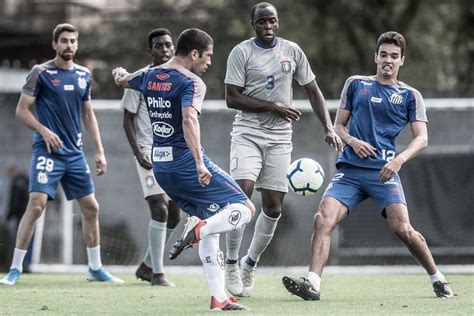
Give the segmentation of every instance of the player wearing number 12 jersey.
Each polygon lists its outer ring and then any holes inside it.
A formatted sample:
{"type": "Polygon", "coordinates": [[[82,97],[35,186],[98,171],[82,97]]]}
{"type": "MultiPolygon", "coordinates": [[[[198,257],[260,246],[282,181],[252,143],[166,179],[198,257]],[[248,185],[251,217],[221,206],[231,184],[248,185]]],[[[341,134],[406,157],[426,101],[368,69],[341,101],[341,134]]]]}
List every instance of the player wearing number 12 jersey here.
{"type": "Polygon", "coordinates": [[[298,279],[286,276],[282,280],[288,291],[306,300],[319,300],[322,271],[329,256],[331,232],[358,204],[369,197],[375,200],[381,214],[385,217],[392,232],[403,242],[429,275],[436,296],[446,298],[452,297],[453,293],[442,273],[438,270],[424,237],[411,226],[403,190],[398,173],[404,163],[418,154],[428,146],[426,109],[421,94],[415,89],[397,80],[399,68],[404,64],[405,40],[402,35],[396,32],[388,32],[381,35],[377,42],[375,56],[377,71],[376,76],[353,76],[348,79],[343,88],[335,123],[337,131],[346,145],[336,164],[338,171],[325,192],[314,221],[314,229],[311,245],[311,257],[308,277],[298,279]],[[407,147],[397,155],[395,151],[395,140],[400,132],[407,124],[411,125],[413,139],[407,147]]]}

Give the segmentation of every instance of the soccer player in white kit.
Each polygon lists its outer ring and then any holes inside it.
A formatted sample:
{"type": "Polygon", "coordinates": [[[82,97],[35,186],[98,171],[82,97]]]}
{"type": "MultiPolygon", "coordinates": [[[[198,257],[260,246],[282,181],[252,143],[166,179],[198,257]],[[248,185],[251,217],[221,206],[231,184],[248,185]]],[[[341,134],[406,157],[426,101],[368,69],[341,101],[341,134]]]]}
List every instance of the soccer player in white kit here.
{"type": "Polygon", "coordinates": [[[226,101],[229,108],[238,110],[233,124],[230,160],[230,173],[250,199],[255,188],[261,192],[262,202],[262,210],[256,222],[255,231],[248,253],[242,258],[239,270],[238,256],[244,228],[227,233],[226,274],[227,288],[234,295],[250,296],[252,290],[254,273],[257,262],[272,238],[281,214],[282,202],[287,191],[286,174],[291,160],[292,142],[292,129],[291,122],[299,120],[302,113],[292,106],[292,80],[295,79],[303,88],[308,97],[314,112],[320,121],[325,132],[325,141],[339,151],[342,150],[342,143],[333,128],[323,95],[318,86],[306,56],[297,44],[276,36],[278,29],[278,14],[274,6],[264,1],[252,7],[251,21],[256,36],[236,45],[228,57],[225,81],[226,87],[226,101]]]}
{"type": "MultiPolygon", "coordinates": [[[[144,259],[136,271],[135,276],[154,285],[161,286],[176,286],[165,278],[163,263],[163,254],[167,238],[178,223],[180,218],[180,209],[169,198],[157,182],[153,174],[152,165],[150,157],[153,143],[153,138],[150,120],[145,100],[141,92],[130,89],[126,89],[123,96],[121,106],[124,110],[123,126],[136,160],[137,169],[142,189],[150,209],[151,215],[147,231],[148,245],[144,259]]],[[[146,67],[147,68],[160,65],[168,61],[174,54],[174,47],[170,31],[164,28],[159,28],[151,31],[148,35],[149,53],[153,60],[153,64],[146,67]]]]}

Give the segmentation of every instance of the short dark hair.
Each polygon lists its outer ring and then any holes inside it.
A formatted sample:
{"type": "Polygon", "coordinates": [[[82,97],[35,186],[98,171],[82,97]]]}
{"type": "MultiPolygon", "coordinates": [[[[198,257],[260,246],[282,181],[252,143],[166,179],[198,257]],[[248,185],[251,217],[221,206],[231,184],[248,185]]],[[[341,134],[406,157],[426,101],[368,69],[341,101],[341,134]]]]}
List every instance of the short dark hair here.
{"type": "Polygon", "coordinates": [[[253,22],[257,9],[262,9],[268,7],[272,7],[276,9],[271,3],[267,2],[260,2],[253,6],[251,12],[251,21],[253,22]]]}
{"type": "Polygon", "coordinates": [[[53,33],[53,40],[56,44],[58,41],[59,37],[62,32],[75,32],[78,39],[79,34],[75,27],[71,24],[65,23],[61,23],[63,24],[59,24],[54,28],[53,33]]]}
{"type": "Polygon", "coordinates": [[[192,50],[196,49],[199,53],[201,56],[203,52],[207,50],[210,45],[213,45],[213,40],[211,36],[207,33],[199,29],[195,28],[191,28],[183,31],[178,37],[177,42],[175,54],[179,56],[187,56],[192,50]]]}
{"type": "Polygon", "coordinates": [[[394,31],[390,31],[384,33],[380,35],[377,41],[376,50],[376,54],[378,54],[379,49],[382,44],[393,44],[401,48],[401,56],[404,56],[404,54],[406,46],[406,42],[404,38],[400,33],[394,31]]]}
{"type": "Polygon", "coordinates": [[[148,44],[150,49],[154,47],[152,47],[153,43],[152,42],[153,38],[162,36],[167,35],[168,35],[171,37],[172,37],[171,33],[168,29],[164,28],[158,28],[154,29],[148,33],[148,44]]]}

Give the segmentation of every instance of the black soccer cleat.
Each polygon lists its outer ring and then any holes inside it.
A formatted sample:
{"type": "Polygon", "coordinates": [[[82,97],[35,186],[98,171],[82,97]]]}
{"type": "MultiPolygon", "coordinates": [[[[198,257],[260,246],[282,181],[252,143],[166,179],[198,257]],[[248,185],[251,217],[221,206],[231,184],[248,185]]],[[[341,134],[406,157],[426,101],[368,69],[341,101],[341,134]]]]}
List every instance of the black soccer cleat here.
{"type": "Polygon", "coordinates": [[[433,288],[435,293],[437,297],[442,298],[451,298],[454,296],[453,292],[449,286],[449,284],[448,282],[444,282],[438,281],[434,283],[433,284],[433,288]]]}
{"type": "Polygon", "coordinates": [[[191,247],[195,244],[200,240],[200,228],[206,223],[195,216],[191,216],[193,217],[189,217],[184,229],[183,233],[180,238],[176,241],[172,247],[169,253],[169,259],[172,260],[176,258],[183,250],[191,247]]]}
{"type": "Polygon", "coordinates": [[[304,278],[305,277],[300,278],[296,278],[285,276],[281,279],[283,284],[288,291],[294,295],[296,295],[305,300],[320,300],[321,293],[315,289],[308,279],[304,278]]]}
{"type": "Polygon", "coordinates": [[[151,282],[153,274],[152,268],[147,266],[143,261],[137,269],[135,273],[136,278],[144,281],[151,282]]]}

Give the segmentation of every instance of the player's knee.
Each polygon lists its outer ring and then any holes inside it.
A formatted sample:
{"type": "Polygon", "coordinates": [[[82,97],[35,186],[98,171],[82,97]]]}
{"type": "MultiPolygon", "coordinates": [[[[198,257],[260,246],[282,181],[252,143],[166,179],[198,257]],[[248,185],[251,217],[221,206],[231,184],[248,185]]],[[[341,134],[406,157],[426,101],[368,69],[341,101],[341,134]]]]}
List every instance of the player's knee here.
{"type": "Polygon", "coordinates": [[[411,225],[406,224],[402,224],[394,228],[394,232],[397,237],[404,242],[410,242],[413,238],[417,238],[420,234],[414,230],[411,226],[411,225]]]}
{"type": "Polygon", "coordinates": [[[85,219],[93,219],[98,217],[99,210],[100,208],[99,203],[95,200],[91,200],[91,201],[84,205],[83,204],[82,212],[85,219]]]}
{"type": "Polygon", "coordinates": [[[251,213],[251,217],[255,216],[256,210],[256,209],[253,203],[248,199],[246,203],[245,202],[245,206],[249,209],[251,213]]]}
{"type": "Polygon", "coordinates": [[[147,198],[148,203],[150,208],[151,216],[152,219],[156,221],[162,222],[166,222],[168,219],[168,203],[162,195],[157,195],[155,196],[151,196],[147,198]]]}
{"type": "Polygon", "coordinates": [[[37,219],[38,218],[41,216],[44,209],[46,205],[46,203],[41,203],[43,202],[38,200],[32,199],[30,199],[26,211],[30,216],[37,219]]]}
{"type": "Polygon", "coordinates": [[[335,226],[335,221],[325,214],[324,210],[320,209],[314,216],[314,229],[315,231],[324,232],[330,232],[335,226]]]}

